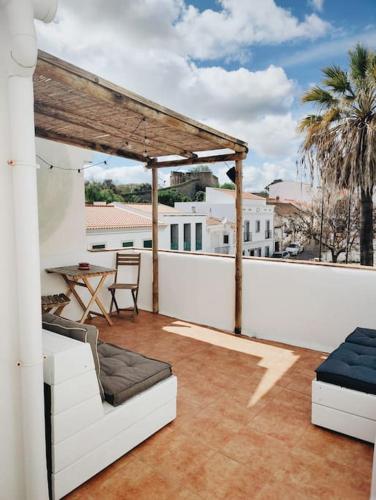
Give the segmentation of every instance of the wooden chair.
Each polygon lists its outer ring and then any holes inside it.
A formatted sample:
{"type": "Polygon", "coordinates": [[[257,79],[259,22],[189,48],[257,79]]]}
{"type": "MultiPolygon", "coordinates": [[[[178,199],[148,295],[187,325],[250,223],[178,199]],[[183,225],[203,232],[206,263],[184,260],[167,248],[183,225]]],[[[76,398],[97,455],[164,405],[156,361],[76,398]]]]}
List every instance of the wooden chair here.
{"type": "Polygon", "coordinates": [[[114,303],[116,308],[118,315],[121,310],[130,310],[126,308],[119,308],[117,301],[115,296],[116,290],[130,290],[132,297],[134,306],[133,311],[138,315],[138,310],[137,303],[140,277],[141,255],[140,253],[129,254],[121,253],[116,253],[116,267],[115,280],[113,284],[108,287],[109,290],[112,296],[110,310],[111,315],[114,303]],[[119,268],[122,266],[137,266],[137,283],[117,283],[119,268]]]}

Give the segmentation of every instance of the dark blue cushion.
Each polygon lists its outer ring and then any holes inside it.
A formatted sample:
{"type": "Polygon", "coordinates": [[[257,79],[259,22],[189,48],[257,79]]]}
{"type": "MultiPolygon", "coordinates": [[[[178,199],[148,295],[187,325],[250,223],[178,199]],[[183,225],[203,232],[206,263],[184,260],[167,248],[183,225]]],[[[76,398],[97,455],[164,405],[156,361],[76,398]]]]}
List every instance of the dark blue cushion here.
{"type": "Polygon", "coordinates": [[[376,330],[372,329],[358,327],[346,338],[346,342],[349,342],[360,345],[374,347],[376,348],[376,330]]]}
{"type": "Polygon", "coordinates": [[[350,342],[347,342],[340,345],[316,370],[317,380],[372,394],[376,394],[376,347],[372,347],[355,344],[350,342]]]}

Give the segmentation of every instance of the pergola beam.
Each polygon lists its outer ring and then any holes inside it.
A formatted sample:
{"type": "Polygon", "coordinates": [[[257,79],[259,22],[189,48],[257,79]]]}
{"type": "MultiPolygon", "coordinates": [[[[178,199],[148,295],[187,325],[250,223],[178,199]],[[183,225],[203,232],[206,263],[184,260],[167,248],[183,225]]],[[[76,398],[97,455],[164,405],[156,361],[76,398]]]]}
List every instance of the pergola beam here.
{"type": "MultiPolygon", "coordinates": [[[[45,116],[49,118],[53,118],[65,123],[68,125],[72,125],[88,129],[99,134],[107,134],[123,141],[126,146],[133,151],[142,155],[148,146],[161,151],[161,154],[171,154],[171,145],[169,144],[164,145],[162,141],[155,141],[149,137],[147,139],[149,144],[145,144],[144,140],[141,136],[137,139],[127,137],[126,140],[117,127],[106,124],[100,121],[94,121],[80,114],[65,111],[56,107],[52,108],[41,103],[36,102],[34,106],[35,113],[45,116]]],[[[179,148],[176,148],[176,154],[180,155],[179,148]]],[[[121,151],[123,148],[119,148],[121,151]]]]}
{"type": "Polygon", "coordinates": [[[174,160],[158,161],[153,159],[147,164],[147,168],[158,168],[177,167],[181,166],[198,164],[215,163],[220,162],[241,160],[245,158],[245,153],[231,153],[227,154],[197,157],[188,158],[183,160],[174,160]]]}
{"type": "Polygon", "coordinates": [[[159,309],[159,277],[158,244],[158,171],[155,167],[152,170],[152,305],[153,313],[158,313],[159,309]]]}
{"type": "Polygon", "coordinates": [[[236,198],[235,202],[236,206],[236,242],[235,265],[235,326],[234,331],[237,335],[241,333],[242,321],[242,271],[243,249],[243,169],[242,160],[240,159],[235,161],[235,168],[236,174],[235,178],[236,188],[236,198]]]}
{"type": "Polygon", "coordinates": [[[42,129],[35,127],[35,135],[38,137],[54,141],[61,143],[96,151],[107,154],[126,158],[141,162],[150,161],[151,159],[146,158],[142,155],[134,152],[121,150],[101,143],[89,141],[68,135],[42,129]]]}

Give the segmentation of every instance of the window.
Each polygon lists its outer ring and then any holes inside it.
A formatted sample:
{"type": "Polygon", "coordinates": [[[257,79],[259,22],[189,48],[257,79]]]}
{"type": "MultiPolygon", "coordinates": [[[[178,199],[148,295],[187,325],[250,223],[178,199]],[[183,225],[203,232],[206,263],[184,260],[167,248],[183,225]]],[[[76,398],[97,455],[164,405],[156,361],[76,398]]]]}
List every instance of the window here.
{"type": "Polygon", "coordinates": [[[228,234],[224,234],[223,239],[223,243],[225,244],[229,244],[229,236],[228,234]]]}
{"type": "Polygon", "coordinates": [[[249,256],[254,256],[255,254],[255,253],[254,249],[250,249],[249,252],[249,256]]]}
{"type": "Polygon", "coordinates": [[[202,250],[202,223],[196,223],[196,247],[195,245],[196,251],[198,251],[202,250]]]}
{"type": "Polygon", "coordinates": [[[106,248],[106,244],[102,243],[104,244],[100,243],[102,244],[92,244],[92,250],[99,250],[104,249],[106,248]]]}
{"type": "Polygon", "coordinates": [[[265,239],[267,239],[271,238],[271,237],[270,220],[267,220],[266,222],[265,239]]]}
{"type": "Polygon", "coordinates": [[[152,240],[144,240],[143,243],[143,247],[146,248],[152,248],[152,240]]]}
{"type": "Polygon", "coordinates": [[[248,220],[247,219],[244,223],[244,242],[247,242],[251,240],[250,229],[250,221],[248,220]]]}
{"type": "Polygon", "coordinates": [[[122,243],[122,247],[125,248],[129,248],[134,246],[134,242],[132,241],[123,241],[122,243]]]}
{"type": "Polygon", "coordinates": [[[170,249],[173,250],[178,250],[179,248],[179,225],[177,224],[171,224],[170,229],[170,249]]]}
{"type": "Polygon", "coordinates": [[[258,233],[260,232],[261,228],[261,224],[260,220],[256,220],[256,225],[255,232],[258,233]]]}
{"type": "Polygon", "coordinates": [[[269,257],[270,255],[270,249],[267,245],[267,247],[265,247],[265,257],[269,257]]]}
{"type": "Polygon", "coordinates": [[[191,251],[191,224],[184,224],[184,250],[187,251],[191,251]]]}
{"type": "Polygon", "coordinates": [[[255,254],[257,257],[261,257],[262,255],[262,248],[258,248],[256,249],[255,250],[255,254]]]}

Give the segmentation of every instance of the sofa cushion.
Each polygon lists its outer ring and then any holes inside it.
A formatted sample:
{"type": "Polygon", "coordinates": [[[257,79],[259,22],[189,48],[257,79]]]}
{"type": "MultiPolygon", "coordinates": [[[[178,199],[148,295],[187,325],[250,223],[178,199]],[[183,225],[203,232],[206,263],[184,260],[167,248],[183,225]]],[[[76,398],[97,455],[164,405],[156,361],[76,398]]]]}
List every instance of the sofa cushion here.
{"type": "Polygon", "coordinates": [[[104,390],[105,398],[111,405],[116,406],[121,404],[128,399],[142,392],[162,380],[169,377],[172,373],[170,364],[149,358],[142,355],[114,345],[101,342],[98,346],[98,351],[101,368],[101,380],[104,390]]]}
{"type": "Polygon", "coordinates": [[[360,345],[374,347],[376,348],[376,330],[366,328],[358,327],[346,338],[346,342],[354,343],[360,345]]]}
{"type": "Polygon", "coordinates": [[[100,364],[97,350],[98,336],[98,329],[93,325],[80,324],[71,320],[60,317],[50,313],[42,313],[42,325],[44,329],[48,330],[79,341],[89,343],[92,353],[102,399],[104,399],[104,393],[100,378],[100,364]]]}
{"type": "Polygon", "coordinates": [[[372,394],[376,394],[376,348],[372,347],[355,344],[350,342],[347,342],[340,345],[316,370],[317,380],[368,393],[372,394]]]}

